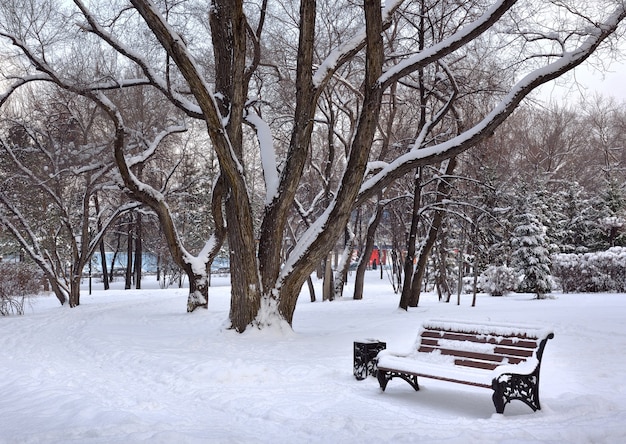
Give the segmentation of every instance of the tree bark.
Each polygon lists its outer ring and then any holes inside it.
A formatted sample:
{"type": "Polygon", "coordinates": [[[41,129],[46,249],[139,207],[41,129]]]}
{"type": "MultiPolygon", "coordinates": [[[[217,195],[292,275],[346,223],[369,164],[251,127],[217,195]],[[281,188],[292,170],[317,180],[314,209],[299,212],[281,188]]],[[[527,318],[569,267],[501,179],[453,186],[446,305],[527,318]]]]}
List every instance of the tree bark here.
{"type": "Polygon", "coordinates": [[[127,227],[127,238],[126,251],[127,255],[126,259],[125,280],[125,289],[127,290],[131,289],[132,285],[133,265],[133,260],[132,262],[133,254],[133,228],[132,215],[129,215],[129,219],[127,227]]]}
{"type": "Polygon", "coordinates": [[[353,299],[361,300],[363,297],[363,291],[365,275],[373,248],[375,239],[375,234],[382,217],[383,211],[383,207],[380,203],[376,205],[375,212],[367,228],[365,243],[363,250],[361,253],[357,267],[355,279],[355,285],[353,299]]]}
{"type": "MultiPolygon", "coordinates": [[[[110,286],[106,256],[106,250],[105,248],[104,235],[99,243],[100,260],[102,272],[102,279],[104,287],[104,290],[109,290],[110,286]]],[[[94,205],[96,214],[100,214],[100,208],[99,201],[97,193],[94,196],[94,205]]],[[[99,218],[97,222],[97,227],[98,231],[102,231],[102,223],[99,218]]]]}
{"type": "Polygon", "coordinates": [[[143,262],[142,230],[142,217],[141,213],[137,213],[135,225],[135,240],[134,245],[135,249],[134,254],[134,265],[135,287],[137,289],[141,289],[142,270],[143,262]]]}
{"type": "MultiPolygon", "coordinates": [[[[421,203],[422,177],[422,169],[419,168],[414,181],[414,188],[413,203],[411,219],[411,224],[407,244],[407,253],[404,266],[404,280],[399,307],[404,310],[408,310],[413,292],[413,286],[414,282],[413,277],[415,271],[414,264],[415,260],[417,237],[417,231],[420,218],[419,210],[421,203]]],[[[421,278],[417,283],[421,282],[421,278]]]]}
{"type": "Polygon", "coordinates": [[[347,283],[348,272],[350,265],[350,259],[352,255],[354,240],[354,236],[348,227],[346,227],[344,237],[344,245],[341,256],[338,262],[333,284],[334,290],[334,299],[339,298],[343,296],[344,287],[347,283]]]}
{"type": "Polygon", "coordinates": [[[348,221],[365,172],[371,146],[375,133],[380,112],[383,92],[378,81],[382,72],[383,58],[382,26],[381,7],[375,2],[365,2],[366,40],[367,47],[363,105],[354,138],[352,142],[344,176],[331,206],[327,213],[327,220],[332,222],[323,225],[305,253],[296,258],[287,261],[290,273],[279,281],[280,298],[278,302],[278,308],[282,317],[291,325],[299,291],[308,276],[314,271],[316,264],[332,247],[341,234],[348,221]]]}
{"type": "MultiPolygon", "coordinates": [[[[216,71],[216,92],[221,99],[219,110],[220,118],[229,118],[226,126],[227,140],[221,135],[212,135],[212,140],[225,150],[232,149],[239,163],[243,164],[242,125],[245,105],[247,98],[246,65],[247,45],[246,22],[242,0],[216,0],[209,16],[212,33],[216,71]]],[[[251,208],[244,178],[239,171],[228,172],[234,165],[230,152],[221,153],[218,148],[217,153],[230,192],[226,199],[226,218],[230,251],[231,281],[232,285],[230,319],[232,328],[240,332],[253,322],[259,310],[262,286],[259,280],[258,267],[255,254],[256,248],[256,240],[251,208]]],[[[273,246],[279,259],[282,242],[273,246]]],[[[196,96],[200,103],[206,99],[196,96]]]]}
{"type": "Polygon", "coordinates": [[[324,266],[323,289],[323,300],[333,300],[333,281],[332,258],[332,252],[329,252],[324,261],[324,266]]]}
{"type": "Polygon", "coordinates": [[[70,268],[70,285],[69,306],[72,308],[76,307],[80,305],[80,286],[81,280],[80,271],[76,270],[74,264],[70,268]]]}
{"type": "MultiPolygon", "coordinates": [[[[441,227],[445,214],[444,210],[436,209],[426,240],[420,250],[416,266],[411,283],[411,296],[409,302],[409,306],[414,307],[418,307],[421,291],[421,287],[429,256],[440,232],[441,227]]],[[[437,195],[436,201],[439,205],[444,199],[448,197],[450,190],[450,177],[456,166],[456,158],[451,158],[447,165],[444,178],[440,179],[437,186],[437,195]]]]}

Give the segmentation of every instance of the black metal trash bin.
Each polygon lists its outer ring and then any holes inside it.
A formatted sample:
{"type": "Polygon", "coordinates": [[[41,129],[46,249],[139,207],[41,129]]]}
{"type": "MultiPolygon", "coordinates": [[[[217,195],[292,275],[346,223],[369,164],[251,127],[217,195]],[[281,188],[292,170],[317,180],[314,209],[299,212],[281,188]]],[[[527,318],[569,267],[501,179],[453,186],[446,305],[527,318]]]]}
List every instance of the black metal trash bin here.
{"type": "Polygon", "coordinates": [[[375,376],[376,371],[376,365],[374,359],[380,351],[386,348],[386,343],[375,339],[366,339],[366,340],[354,342],[353,357],[353,374],[357,380],[363,380],[369,375],[375,376]]]}

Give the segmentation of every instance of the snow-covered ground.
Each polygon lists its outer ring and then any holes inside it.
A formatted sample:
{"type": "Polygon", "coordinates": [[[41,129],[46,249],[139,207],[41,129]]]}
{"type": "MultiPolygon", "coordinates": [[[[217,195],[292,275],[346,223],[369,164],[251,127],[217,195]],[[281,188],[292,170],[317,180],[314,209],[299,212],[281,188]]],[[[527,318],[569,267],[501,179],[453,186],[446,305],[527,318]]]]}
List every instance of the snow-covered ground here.
{"type": "Polygon", "coordinates": [[[0,443],[317,443],[408,442],[431,443],[619,443],[626,442],[626,294],[563,294],[542,302],[520,294],[497,298],[480,295],[475,308],[470,307],[471,296],[463,295],[460,305],[439,303],[433,294],[423,295],[419,307],[406,312],[397,309],[398,297],[377,272],[369,272],[364,301],[345,300],[311,303],[305,290],[295,314],[294,332],[268,331],[237,334],[224,328],[229,308],[228,279],[214,277],[209,310],[185,314],[186,289],[110,290],[83,294],[80,308],[59,307],[53,297],[37,297],[25,316],[0,318],[0,443]],[[495,414],[489,390],[423,379],[418,393],[402,380],[393,379],[383,394],[374,378],[358,381],[352,375],[352,341],[371,337],[386,341],[389,349],[401,351],[410,347],[422,320],[438,318],[531,323],[553,327],[556,335],[546,346],[541,375],[541,411],[534,413],[519,400],[507,405],[504,416],[495,414]]]}

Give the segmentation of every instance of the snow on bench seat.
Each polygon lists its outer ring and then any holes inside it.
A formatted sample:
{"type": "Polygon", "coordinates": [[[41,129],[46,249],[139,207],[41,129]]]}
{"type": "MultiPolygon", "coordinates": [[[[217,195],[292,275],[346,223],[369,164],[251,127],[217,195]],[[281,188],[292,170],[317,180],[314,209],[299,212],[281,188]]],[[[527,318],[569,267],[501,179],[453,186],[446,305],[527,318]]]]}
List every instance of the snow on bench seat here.
{"type": "Polygon", "coordinates": [[[491,389],[493,379],[507,372],[530,373],[535,369],[538,362],[535,358],[525,361],[519,364],[502,364],[491,370],[486,370],[474,367],[455,365],[453,357],[442,355],[436,352],[428,353],[433,358],[444,358],[442,359],[432,359],[423,353],[412,355],[401,355],[391,354],[388,350],[383,350],[378,354],[377,368],[382,369],[391,369],[420,376],[479,386],[491,389]]]}

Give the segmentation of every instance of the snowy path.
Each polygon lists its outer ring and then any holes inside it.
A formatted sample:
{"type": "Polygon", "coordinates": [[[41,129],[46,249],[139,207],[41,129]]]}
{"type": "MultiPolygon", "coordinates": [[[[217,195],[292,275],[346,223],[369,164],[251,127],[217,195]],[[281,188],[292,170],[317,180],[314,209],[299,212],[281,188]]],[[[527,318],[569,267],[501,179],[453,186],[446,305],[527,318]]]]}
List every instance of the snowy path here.
{"type": "Polygon", "coordinates": [[[96,291],[92,297],[85,295],[79,308],[58,307],[51,298],[40,298],[27,316],[0,319],[0,443],[265,443],[441,442],[446,443],[532,442],[605,443],[626,442],[626,384],[623,380],[626,344],[626,295],[561,295],[555,300],[534,301],[527,294],[496,298],[481,295],[475,308],[469,307],[469,296],[465,296],[461,305],[438,303],[432,295],[423,296],[421,306],[406,313],[396,310],[397,300],[388,283],[370,275],[364,301],[341,300],[330,303],[309,303],[307,293],[300,300],[294,323],[295,332],[253,332],[240,335],[223,329],[228,310],[228,286],[212,287],[209,310],[189,315],[184,312],[186,290],[96,291]],[[422,390],[416,393],[405,382],[394,380],[382,394],[374,378],[357,382],[352,375],[352,341],[372,337],[387,341],[389,347],[400,351],[410,346],[423,319],[444,318],[534,323],[554,326],[556,336],[546,346],[541,383],[542,412],[534,413],[520,402],[508,405],[503,416],[494,414],[490,391],[428,380],[421,381],[422,390]]]}

